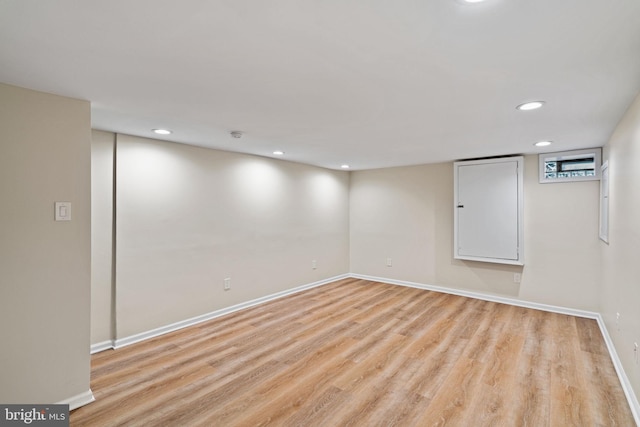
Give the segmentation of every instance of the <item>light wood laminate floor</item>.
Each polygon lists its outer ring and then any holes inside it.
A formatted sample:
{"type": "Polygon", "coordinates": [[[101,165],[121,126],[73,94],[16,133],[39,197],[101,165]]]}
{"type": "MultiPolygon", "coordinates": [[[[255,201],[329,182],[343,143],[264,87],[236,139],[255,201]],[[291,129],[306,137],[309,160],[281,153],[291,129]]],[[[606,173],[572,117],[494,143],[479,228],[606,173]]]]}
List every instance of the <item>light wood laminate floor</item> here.
{"type": "Polygon", "coordinates": [[[299,293],[130,346],[93,355],[91,386],[97,401],[71,412],[71,426],[513,426],[636,426],[596,321],[417,289],[355,279],[347,279],[299,293]]]}

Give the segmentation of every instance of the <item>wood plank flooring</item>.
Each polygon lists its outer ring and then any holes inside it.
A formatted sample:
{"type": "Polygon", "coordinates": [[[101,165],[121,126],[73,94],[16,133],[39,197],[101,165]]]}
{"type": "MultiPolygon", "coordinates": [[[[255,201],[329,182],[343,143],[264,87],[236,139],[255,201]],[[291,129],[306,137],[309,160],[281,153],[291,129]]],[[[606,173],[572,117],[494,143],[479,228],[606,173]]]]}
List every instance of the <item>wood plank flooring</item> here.
{"type": "Polygon", "coordinates": [[[595,321],[405,287],[355,279],[347,279],[296,294],[121,349],[105,351],[92,356],[92,389],[97,401],[71,412],[71,426],[518,426],[635,426],[633,418],[595,321]]]}

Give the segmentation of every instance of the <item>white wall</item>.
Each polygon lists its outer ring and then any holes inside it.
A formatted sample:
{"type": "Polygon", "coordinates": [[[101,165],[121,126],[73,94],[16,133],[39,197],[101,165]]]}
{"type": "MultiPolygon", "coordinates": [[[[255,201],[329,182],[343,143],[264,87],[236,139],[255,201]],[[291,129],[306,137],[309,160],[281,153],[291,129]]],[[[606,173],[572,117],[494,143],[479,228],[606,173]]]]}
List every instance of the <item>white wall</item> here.
{"type": "Polygon", "coordinates": [[[113,232],[114,167],[115,153],[115,134],[108,132],[93,130],[91,148],[91,187],[92,191],[91,206],[91,216],[92,220],[91,231],[92,238],[91,245],[91,344],[110,342],[114,337],[113,322],[114,292],[112,272],[113,232]]]}
{"type": "Polygon", "coordinates": [[[90,276],[90,103],[0,84],[0,200],[0,281],[0,403],[56,403],[89,392],[90,360],[89,356],[90,276]],[[72,201],[72,222],[54,222],[54,201],[72,201]]]}
{"type": "Polygon", "coordinates": [[[603,262],[603,283],[601,297],[602,304],[601,311],[619,356],[636,395],[640,397],[640,362],[635,361],[633,349],[634,342],[640,344],[640,167],[640,95],[636,99],[619,124],[605,148],[605,160],[609,160],[610,187],[609,208],[609,245],[601,241],[600,246],[603,262]],[[620,313],[619,325],[616,324],[616,313],[620,313]]]}
{"type": "Polygon", "coordinates": [[[349,221],[348,208],[349,174],[278,160],[201,148],[117,134],[116,211],[116,336],[122,338],[273,293],[349,272],[349,221]],[[232,290],[223,291],[223,279],[231,278],[232,290]],[[317,260],[317,269],[311,269],[311,260],[317,260]]]}
{"type": "Polygon", "coordinates": [[[525,267],[521,267],[453,259],[453,163],[446,163],[353,172],[351,178],[350,222],[351,248],[351,269],[353,273],[475,291],[584,310],[597,310],[600,274],[598,239],[598,182],[538,184],[537,156],[525,156],[524,204],[525,208],[525,267]],[[522,273],[522,284],[514,283],[514,273],[522,273]],[[386,267],[386,258],[392,258],[392,267],[386,267]]]}

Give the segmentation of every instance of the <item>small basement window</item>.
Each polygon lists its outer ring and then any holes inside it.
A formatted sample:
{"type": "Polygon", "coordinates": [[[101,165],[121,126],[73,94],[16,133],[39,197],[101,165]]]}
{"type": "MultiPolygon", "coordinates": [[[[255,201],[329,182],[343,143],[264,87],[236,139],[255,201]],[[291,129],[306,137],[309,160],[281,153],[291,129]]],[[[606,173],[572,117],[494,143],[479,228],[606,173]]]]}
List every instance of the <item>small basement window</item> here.
{"type": "Polygon", "coordinates": [[[595,148],[593,149],[539,154],[539,183],[552,183],[578,181],[600,180],[601,172],[601,148],[595,148]]]}

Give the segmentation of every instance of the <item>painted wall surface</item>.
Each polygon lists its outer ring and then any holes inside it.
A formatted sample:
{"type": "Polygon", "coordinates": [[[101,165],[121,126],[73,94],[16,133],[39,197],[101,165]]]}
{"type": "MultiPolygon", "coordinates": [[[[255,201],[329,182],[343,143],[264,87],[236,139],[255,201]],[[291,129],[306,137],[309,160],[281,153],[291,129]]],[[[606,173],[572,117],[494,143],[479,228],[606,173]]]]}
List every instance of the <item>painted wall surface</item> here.
{"type": "Polygon", "coordinates": [[[122,338],[267,295],[349,272],[349,174],[283,161],[122,135],[117,135],[116,287],[117,337],[122,338]],[[231,290],[223,290],[224,278],[231,278],[231,290]],[[311,269],[312,260],[317,260],[317,269],[311,269]]]}
{"type": "Polygon", "coordinates": [[[453,259],[453,163],[448,163],[352,172],[350,200],[351,272],[358,274],[456,288],[523,299],[529,301],[587,310],[596,310],[598,306],[599,266],[598,231],[598,182],[590,182],[555,184],[538,184],[537,156],[525,156],[524,204],[525,208],[525,267],[453,259]],[[514,283],[514,273],[522,273],[521,284],[514,283]],[[386,265],[387,258],[392,258],[392,268],[386,265]]]}
{"type": "Polygon", "coordinates": [[[600,242],[603,262],[603,283],[601,295],[602,305],[601,312],[615,346],[616,350],[635,393],[636,397],[640,397],[640,363],[634,353],[634,343],[640,344],[640,170],[640,95],[634,102],[619,124],[605,148],[605,158],[609,163],[610,182],[609,187],[609,243],[600,242]],[[620,320],[616,323],[616,313],[620,313],[620,320]]]}
{"type": "Polygon", "coordinates": [[[601,284],[601,260],[599,246],[599,181],[592,181],[539,184],[538,179],[538,155],[532,155],[525,158],[525,263],[518,297],[524,300],[597,312],[600,306],[599,291],[601,284]]]}
{"type": "Polygon", "coordinates": [[[0,333],[0,403],[56,403],[89,392],[90,362],[90,232],[90,103],[0,84],[0,197],[2,204],[0,211],[0,333]],[[54,222],[54,201],[72,202],[72,221],[54,222]]]}
{"type": "Polygon", "coordinates": [[[93,130],[91,148],[91,188],[92,192],[91,203],[92,233],[91,250],[91,344],[101,343],[113,340],[113,284],[112,280],[113,226],[114,170],[115,142],[115,134],[108,132],[93,130]]]}

